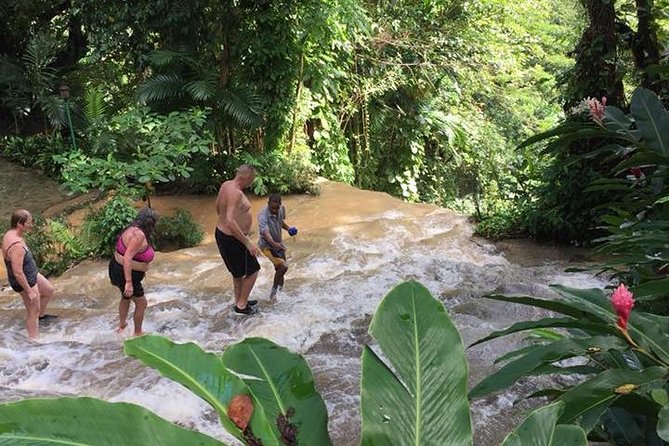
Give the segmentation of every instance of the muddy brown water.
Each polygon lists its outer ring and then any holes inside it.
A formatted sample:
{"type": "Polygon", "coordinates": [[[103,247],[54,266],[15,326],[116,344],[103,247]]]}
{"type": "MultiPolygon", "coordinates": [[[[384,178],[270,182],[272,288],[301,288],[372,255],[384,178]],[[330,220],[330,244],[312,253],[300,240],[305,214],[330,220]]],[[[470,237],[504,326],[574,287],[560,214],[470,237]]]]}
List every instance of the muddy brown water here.
{"type": "MultiPolygon", "coordinates": [[[[194,341],[208,351],[220,352],[228,345],[249,336],[262,336],[303,355],[312,369],[316,385],[325,400],[330,417],[329,428],[334,445],[353,446],[360,442],[360,357],[363,345],[373,341],[366,332],[369,322],[382,297],[402,280],[418,280],[445,304],[466,345],[516,321],[537,317],[536,310],[487,300],[481,297],[491,291],[550,296],[549,282],[583,287],[602,286],[601,280],[584,273],[564,273],[564,269],[584,259],[582,251],[511,241],[495,245],[474,237],[467,218],[436,206],[406,203],[382,193],[361,190],[339,183],[320,181],[321,196],[300,195],[284,197],[288,223],[299,227],[297,238],[287,240],[289,267],[285,288],[274,303],[267,300],[273,273],[269,261],[261,259],[262,270],[251,297],[260,299],[260,315],[242,320],[231,314],[232,285],[212,239],[216,220],[214,196],[157,197],[151,201],[161,215],[182,208],[189,210],[207,233],[200,246],[166,253],[159,252],[144,283],[149,301],[144,329],[180,342],[194,341]]],[[[180,425],[192,428],[234,445],[239,444],[223,430],[210,407],[181,387],[122,354],[123,337],[113,333],[117,322],[118,291],[108,284],[105,261],[86,261],[53,280],[59,293],[50,311],[61,316],[42,330],[40,343],[30,343],[25,336],[22,305],[14,293],[6,289],[0,292],[0,359],[0,400],[9,401],[27,397],[82,395],[139,404],[180,425]]],[[[472,402],[472,414],[476,446],[497,445],[520,421],[529,404],[515,402],[537,388],[526,380],[506,392],[472,402]]],[[[52,182],[16,168],[18,177],[5,177],[17,186],[6,185],[3,208],[20,206],[48,212],[65,197],[52,182]],[[14,190],[21,191],[17,197],[9,197],[14,190]]],[[[495,369],[493,358],[517,346],[518,338],[500,340],[467,350],[471,386],[495,369]]],[[[265,205],[265,198],[250,198],[254,215],[265,205]]]]}

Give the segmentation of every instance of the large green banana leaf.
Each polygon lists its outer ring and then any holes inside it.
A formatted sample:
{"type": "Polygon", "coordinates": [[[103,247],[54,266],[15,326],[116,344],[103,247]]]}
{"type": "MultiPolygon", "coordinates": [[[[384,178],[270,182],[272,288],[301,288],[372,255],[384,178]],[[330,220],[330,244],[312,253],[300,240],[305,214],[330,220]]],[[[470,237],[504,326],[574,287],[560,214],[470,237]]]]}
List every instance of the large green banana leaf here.
{"type": "Polygon", "coordinates": [[[584,430],[577,426],[571,425],[556,425],[564,407],[564,403],[556,402],[533,411],[516,430],[508,435],[501,446],[587,446],[587,438],[584,430]]]}
{"type": "Polygon", "coordinates": [[[585,355],[593,349],[604,351],[611,349],[625,349],[626,345],[623,340],[613,336],[598,336],[585,338],[565,338],[528,351],[528,353],[508,363],[499,370],[481,381],[470,391],[469,396],[473,398],[480,397],[496,391],[505,389],[522,377],[533,373],[534,370],[544,365],[572,357],[585,355]]]}
{"type": "Polygon", "coordinates": [[[655,93],[647,89],[640,87],[635,90],[632,97],[630,109],[640,134],[645,144],[653,150],[666,156],[669,156],[669,115],[655,93]]]}
{"type": "Polygon", "coordinates": [[[362,421],[362,445],[376,446],[391,445],[444,445],[455,446],[472,444],[471,422],[467,397],[467,365],[460,336],[447,314],[443,304],[432,297],[427,289],[416,282],[406,282],[397,286],[383,299],[372,320],[369,331],[378,343],[382,353],[378,354],[366,346],[362,358],[362,380],[361,399],[362,421]]]}
{"type": "Polygon", "coordinates": [[[13,446],[46,446],[50,445],[67,446],[223,446],[225,444],[203,434],[181,428],[159,417],[142,407],[125,403],[109,403],[98,399],[82,397],[78,398],[32,399],[0,405],[0,445],[13,446]]]}
{"type": "Polygon", "coordinates": [[[268,419],[272,421],[272,427],[277,438],[291,436],[290,429],[278,428],[280,417],[297,429],[296,444],[326,446],[332,444],[328,432],[328,416],[325,404],[321,396],[315,388],[312,373],[304,358],[264,338],[246,338],[242,342],[229,346],[221,357],[227,368],[240,376],[248,387],[255,400],[262,404],[268,419]]]}
{"type": "MultiPolygon", "coordinates": [[[[194,343],[177,344],[161,336],[147,335],[126,340],[124,344],[125,353],[138,359],[157,370],[161,374],[183,385],[210,404],[219,414],[220,420],[227,431],[238,438],[243,439],[243,434],[227,416],[227,405],[233,396],[241,394],[249,395],[250,391],[241,379],[228,371],[219,356],[212,353],[207,353],[194,343]]],[[[273,422],[266,417],[263,406],[254,400],[254,409],[250,424],[253,434],[264,441],[266,445],[279,443],[271,427],[273,422]]]]}

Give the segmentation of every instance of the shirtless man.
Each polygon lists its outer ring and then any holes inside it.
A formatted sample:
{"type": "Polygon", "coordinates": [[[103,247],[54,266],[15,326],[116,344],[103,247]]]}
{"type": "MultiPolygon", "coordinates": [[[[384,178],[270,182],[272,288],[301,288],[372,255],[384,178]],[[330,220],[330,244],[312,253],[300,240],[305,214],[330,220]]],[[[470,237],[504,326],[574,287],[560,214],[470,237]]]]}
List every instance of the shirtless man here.
{"type": "Polygon", "coordinates": [[[255,313],[254,305],[258,304],[256,300],[248,300],[249,296],[257,278],[260,267],[257,257],[260,253],[259,249],[248,237],[252,223],[251,205],[242,190],[251,185],[255,177],[255,167],[245,164],[239,167],[233,180],[225,181],[220,187],[216,203],[218,219],[215,235],[218,248],[227,268],[233,277],[235,302],[234,314],[250,315],[255,313]]]}

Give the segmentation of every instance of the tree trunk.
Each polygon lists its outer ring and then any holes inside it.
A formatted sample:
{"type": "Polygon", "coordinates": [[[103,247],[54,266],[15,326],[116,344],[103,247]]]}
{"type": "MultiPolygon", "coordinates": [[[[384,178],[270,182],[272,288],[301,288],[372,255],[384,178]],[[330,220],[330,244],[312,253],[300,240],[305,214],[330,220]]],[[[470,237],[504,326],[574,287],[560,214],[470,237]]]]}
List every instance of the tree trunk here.
{"type": "Polygon", "coordinates": [[[614,0],[583,0],[584,5],[588,19],[588,23],[575,50],[576,63],[570,85],[570,95],[565,104],[565,112],[586,97],[607,98],[607,105],[624,106],[624,90],[621,73],[618,68],[618,36],[615,29],[616,19],[614,0]]]}

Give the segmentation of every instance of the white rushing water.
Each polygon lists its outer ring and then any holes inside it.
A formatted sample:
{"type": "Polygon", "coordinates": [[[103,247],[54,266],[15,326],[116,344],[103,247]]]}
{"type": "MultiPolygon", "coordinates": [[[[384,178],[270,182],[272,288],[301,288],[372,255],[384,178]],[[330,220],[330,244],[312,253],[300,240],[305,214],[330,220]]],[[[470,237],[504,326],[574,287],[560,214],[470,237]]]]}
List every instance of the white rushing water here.
{"type": "MultiPolygon", "coordinates": [[[[201,246],[169,253],[159,253],[144,283],[149,302],[144,325],[145,331],[169,337],[176,342],[194,341],[206,350],[220,352],[228,345],[250,336],[262,336],[305,356],[314,373],[317,387],[325,399],[330,416],[329,429],[335,445],[358,445],[360,428],[359,400],[360,356],[364,342],[371,342],[366,332],[371,317],[383,296],[403,280],[417,280],[443,301],[467,345],[495,330],[539,314],[534,310],[480,298],[485,293],[496,291],[550,296],[549,282],[581,287],[601,287],[604,283],[586,273],[562,273],[570,259],[550,248],[535,248],[530,258],[510,259],[494,245],[471,238],[471,227],[464,217],[433,206],[407,204],[384,194],[362,191],[338,183],[322,182],[322,195],[285,197],[289,223],[300,228],[297,238],[286,240],[290,265],[285,288],[273,304],[267,300],[273,274],[269,261],[261,259],[262,270],[251,298],[260,298],[260,314],[246,319],[231,315],[231,280],[219,257],[211,235],[215,221],[213,197],[155,199],[155,208],[164,213],[175,207],[188,207],[208,232],[201,246]]],[[[239,444],[221,428],[216,414],[193,394],[122,353],[123,337],[114,332],[117,322],[118,291],[108,283],[105,261],[82,263],[54,281],[59,293],[49,311],[61,317],[41,328],[41,339],[37,344],[26,340],[21,300],[9,288],[0,292],[0,360],[0,388],[3,401],[39,396],[84,395],[139,404],[167,419],[232,444],[239,444]]],[[[521,419],[513,403],[526,389],[521,385],[506,393],[475,401],[472,406],[477,445],[494,445],[521,419]]],[[[513,347],[512,340],[500,340],[469,350],[470,384],[478,381],[494,369],[493,358],[513,347]]],[[[259,199],[252,202],[254,214],[266,203],[259,199]]]]}

